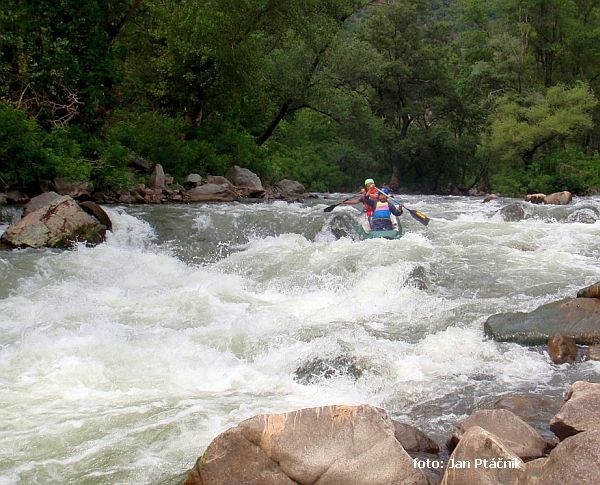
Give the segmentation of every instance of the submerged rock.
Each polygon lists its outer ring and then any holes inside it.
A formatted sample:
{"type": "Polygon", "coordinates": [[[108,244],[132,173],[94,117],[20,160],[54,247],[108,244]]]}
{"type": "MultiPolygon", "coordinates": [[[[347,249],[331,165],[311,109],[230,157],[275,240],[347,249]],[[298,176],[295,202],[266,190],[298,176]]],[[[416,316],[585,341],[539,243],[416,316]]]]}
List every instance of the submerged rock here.
{"type": "Polygon", "coordinates": [[[295,379],[302,384],[311,384],[319,380],[344,375],[357,379],[362,376],[363,370],[358,362],[355,358],[344,356],[338,356],[331,359],[315,358],[299,367],[295,370],[295,379]]]}
{"type": "Polygon", "coordinates": [[[504,207],[499,211],[505,221],[510,222],[514,222],[522,220],[526,218],[526,212],[524,207],[522,203],[513,203],[504,207]]]}
{"type": "Polygon", "coordinates": [[[600,299],[594,298],[570,298],[542,305],[532,312],[503,313],[490,316],[484,324],[484,332],[494,340],[514,342],[529,345],[544,345],[553,334],[558,332],[571,336],[577,344],[588,345],[600,343],[600,299]]]}
{"type": "Polygon", "coordinates": [[[313,484],[348,484],[359,485],[403,483],[417,485],[429,483],[426,478],[414,465],[411,458],[395,437],[395,425],[384,410],[367,405],[357,406],[329,406],[307,409],[281,414],[259,415],[244,421],[215,438],[187,476],[185,485],[226,484],[284,485],[313,484]]]}
{"type": "Polygon", "coordinates": [[[589,209],[584,208],[575,211],[567,216],[566,222],[571,223],[577,223],[594,224],[600,217],[596,211],[589,209]]]}

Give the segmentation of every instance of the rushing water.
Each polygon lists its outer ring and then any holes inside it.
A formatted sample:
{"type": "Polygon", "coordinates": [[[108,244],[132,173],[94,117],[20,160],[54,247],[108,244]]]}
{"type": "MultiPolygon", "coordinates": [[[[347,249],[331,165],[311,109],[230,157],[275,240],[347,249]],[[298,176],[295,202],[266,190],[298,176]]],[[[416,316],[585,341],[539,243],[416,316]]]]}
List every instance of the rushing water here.
{"type": "MultiPolygon", "coordinates": [[[[392,416],[416,425],[441,442],[460,418],[498,396],[527,392],[557,397],[576,379],[600,381],[600,363],[588,362],[559,366],[552,364],[543,349],[489,341],[482,333],[483,323],[490,314],[507,311],[529,311],[546,302],[574,295],[579,288],[600,280],[600,224],[567,223],[575,211],[600,212],[600,197],[576,199],[567,207],[527,205],[527,219],[506,223],[497,211],[511,200],[482,204],[480,198],[405,197],[405,205],[423,211],[433,219],[428,228],[403,215],[405,236],[397,241],[338,239],[332,234],[359,214],[353,207],[341,206],[328,215],[322,209],[336,200],[313,200],[306,204],[241,204],[108,207],[115,229],[103,245],[64,252],[20,250],[0,254],[0,483],[115,483],[138,484],[176,483],[218,433],[253,415],[335,403],[369,403],[384,407],[392,416]]],[[[3,229],[13,213],[5,214],[3,229]]]]}

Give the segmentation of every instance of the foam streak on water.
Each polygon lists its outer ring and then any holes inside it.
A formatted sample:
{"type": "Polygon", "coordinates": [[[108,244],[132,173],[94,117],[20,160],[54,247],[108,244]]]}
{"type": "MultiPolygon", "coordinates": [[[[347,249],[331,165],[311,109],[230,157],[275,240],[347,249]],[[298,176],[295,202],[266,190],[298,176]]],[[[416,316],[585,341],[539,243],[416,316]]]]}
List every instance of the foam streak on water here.
{"type": "Polygon", "coordinates": [[[358,217],[356,209],[344,206],[327,215],[321,210],[333,201],[314,201],[310,204],[210,205],[109,208],[115,231],[105,243],[94,248],[78,247],[72,251],[14,251],[0,255],[0,483],[163,483],[177,480],[218,433],[257,413],[278,412],[332,403],[372,403],[442,439],[457,421],[492,396],[529,391],[557,397],[576,379],[600,380],[598,363],[555,367],[542,350],[486,340],[481,329],[487,316],[502,311],[529,311],[543,303],[575,294],[577,289],[600,280],[600,224],[566,223],[576,208],[600,210],[600,198],[577,199],[567,208],[527,206],[527,220],[506,223],[497,211],[512,200],[482,204],[479,198],[408,197],[403,202],[433,218],[427,229],[405,215],[403,239],[356,241],[351,235],[337,239],[331,231],[358,217]]]}

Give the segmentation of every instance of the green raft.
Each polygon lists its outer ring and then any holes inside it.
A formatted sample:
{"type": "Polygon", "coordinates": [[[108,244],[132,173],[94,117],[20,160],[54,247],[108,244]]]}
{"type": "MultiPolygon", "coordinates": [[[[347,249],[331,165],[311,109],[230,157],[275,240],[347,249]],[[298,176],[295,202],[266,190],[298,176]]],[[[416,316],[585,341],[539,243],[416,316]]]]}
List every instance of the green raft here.
{"type": "Polygon", "coordinates": [[[396,220],[397,224],[397,230],[375,231],[366,231],[359,223],[356,227],[359,237],[363,240],[368,239],[378,238],[393,239],[398,239],[402,237],[403,233],[402,227],[398,219],[398,217],[394,216],[396,220]]]}

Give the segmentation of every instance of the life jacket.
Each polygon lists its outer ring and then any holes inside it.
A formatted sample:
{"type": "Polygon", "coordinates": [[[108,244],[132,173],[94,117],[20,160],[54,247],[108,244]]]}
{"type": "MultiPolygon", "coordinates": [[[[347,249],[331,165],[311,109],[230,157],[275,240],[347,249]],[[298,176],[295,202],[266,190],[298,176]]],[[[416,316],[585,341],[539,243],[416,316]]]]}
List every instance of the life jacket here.
{"type": "Polygon", "coordinates": [[[366,203],[366,199],[378,200],[378,193],[376,189],[370,189],[369,192],[364,195],[363,196],[363,202],[365,206],[365,208],[366,214],[368,218],[372,218],[374,210],[372,206],[371,206],[366,203]]]}
{"type": "Polygon", "coordinates": [[[387,201],[384,202],[378,201],[373,211],[373,216],[372,214],[373,219],[389,219],[392,214],[389,206],[389,202],[387,201]]]}

